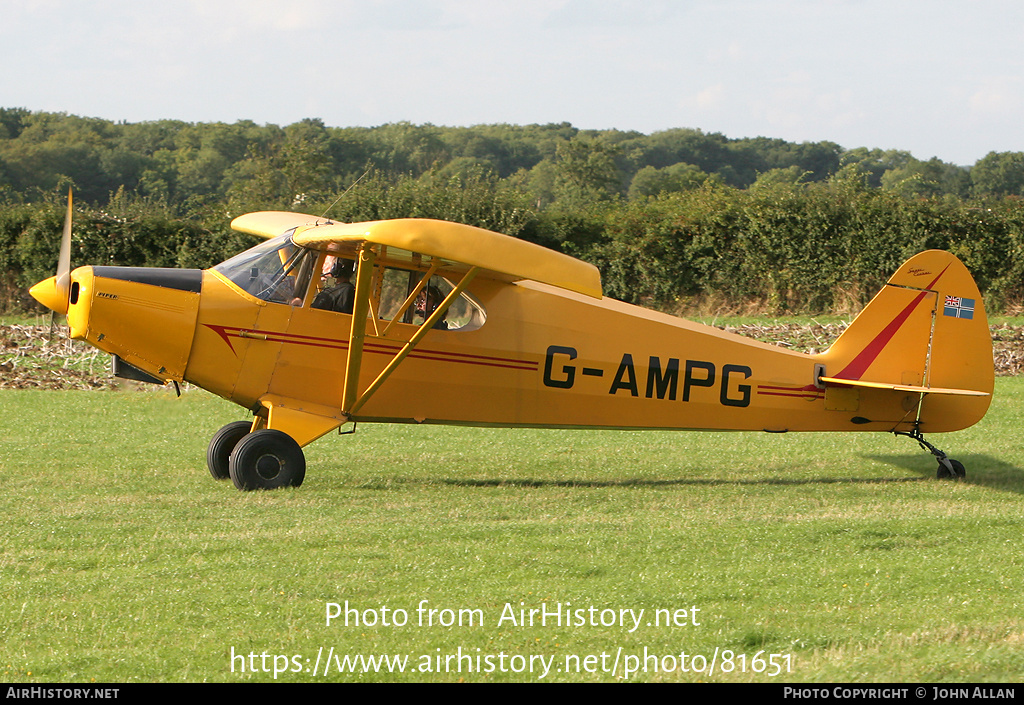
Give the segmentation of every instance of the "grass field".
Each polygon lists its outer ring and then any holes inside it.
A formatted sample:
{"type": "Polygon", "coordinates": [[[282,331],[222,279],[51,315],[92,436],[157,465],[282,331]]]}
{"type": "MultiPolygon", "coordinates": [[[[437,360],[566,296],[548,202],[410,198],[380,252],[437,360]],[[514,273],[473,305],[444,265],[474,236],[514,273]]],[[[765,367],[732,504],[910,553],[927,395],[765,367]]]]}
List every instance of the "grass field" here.
{"type": "Polygon", "coordinates": [[[0,540],[0,677],[6,681],[524,681],[547,680],[742,681],[1016,681],[1024,671],[1024,564],[1019,545],[1024,526],[1024,453],[1019,440],[1024,404],[1024,378],[1000,378],[991,413],[974,429],[929,439],[967,465],[965,482],[936,481],[934,460],[907,439],[865,434],[804,435],[502,430],[364,425],[353,436],[330,436],[307,448],[309,472],[302,488],[247,494],[210,478],[203,460],[208,438],[220,425],[243,417],[229,404],[197,390],[177,399],[163,392],[0,391],[0,463],[4,484],[0,540]],[[406,656],[405,672],[337,673],[336,667],[369,665],[340,657],[406,656]],[[520,625],[519,610],[560,609],[561,621],[520,625]],[[353,611],[326,624],[328,604],[347,602],[353,611]]]}

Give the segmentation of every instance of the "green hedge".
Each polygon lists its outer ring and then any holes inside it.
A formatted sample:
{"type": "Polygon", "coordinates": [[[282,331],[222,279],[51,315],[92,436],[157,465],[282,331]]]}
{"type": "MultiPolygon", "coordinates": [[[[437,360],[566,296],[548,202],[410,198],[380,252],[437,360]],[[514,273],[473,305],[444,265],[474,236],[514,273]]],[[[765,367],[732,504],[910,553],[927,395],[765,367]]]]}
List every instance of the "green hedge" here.
{"type": "MultiPolygon", "coordinates": [[[[83,264],[164,267],[206,268],[255,243],[255,239],[229,230],[227,218],[217,230],[207,227],[200,221],[180,218],[158,208],[112,203],[114,207],[100,210],[89,207],[75,209],[71,256],[72,268],[83,264]]],[[[29,286],[55,273],[66,206],[58,203],[9,204],[0,208],[0,309],[8,311],[34,310],[37,306],[26,291],[29,286]]]]}
{"type": "Polygon", "coordinates": [[[755,306],[766,312],[810,313],[859,310],[906,258],[926,249],[947,249],[961,258],[974,275],[991,311],[1003,311],[1020,305],[1024,297],[1024,200],[1010,199],[983,203],[954,200],[912,200],[884,191],[832,183],[739,190],[716,186],[622,205],[608,212],[604,238],[581,253],[601,268],[606,292],[615,298],[667,308],[688,308],[706,299],[734,309],[755,306]]]}
{"type": "MultiPolygon", "coordinates": [[[[423,177],[390,179],[371,173],[329,211],[332,217],[350,221],[400,217],[430,217],[460,221],[522,237],[594,262],[601,269],[606,293],[616,298],[667,310],[685,310],[708,302],[734,310],[755,308],[766,313],[852,312],[862,307],[906,258],[926,248],[947,249],[960,256],[975,276],[991,311],[1008,311],[1024,302],[1024,200],[1012,197],[996,200],[916,199],[842,180],[810,184],[771,184],[742,190],[711,183],[692,191],[632,200],[615,200],[583,205],[574,210],[538,210],[513,180],[498,180],[477,176],[443,177],[435,173],[423,177]]],[[[117,194],[103,210],[85,205],[76,208],[71,263],[206,268],[254,244],[254,239],[228,229],[233,213],[221,203],[192,203],[187,213],[175,212],[161,204],[117,194]]],[[[0,205],[0,307],[7,310],[33,308],[25,289],[54,272],[65,206],[57,198],[34,203],[10,202],[0,205]]],[[[301,203],[294,209],[317,213],[327,211],[331,203],[301,203]]]]}

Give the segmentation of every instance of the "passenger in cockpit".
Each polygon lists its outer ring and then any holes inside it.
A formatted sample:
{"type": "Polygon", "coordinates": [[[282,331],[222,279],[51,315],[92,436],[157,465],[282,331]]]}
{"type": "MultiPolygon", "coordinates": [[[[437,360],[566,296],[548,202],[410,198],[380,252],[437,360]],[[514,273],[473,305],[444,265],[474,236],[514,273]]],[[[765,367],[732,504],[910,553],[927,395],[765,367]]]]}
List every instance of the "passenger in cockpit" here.
{"type": "MultiPolygon", "coordinates": [[[[425,320],[433,313],[443,300],[440,290],[435,285],[429,285],[427,288],[420,292],[417,298],[415,308],[415,312],[425,320]]],[[[436,322],[433,328],[440,330],[449,330],[448,325],[445,319],[447,312],[436,322]]]]}

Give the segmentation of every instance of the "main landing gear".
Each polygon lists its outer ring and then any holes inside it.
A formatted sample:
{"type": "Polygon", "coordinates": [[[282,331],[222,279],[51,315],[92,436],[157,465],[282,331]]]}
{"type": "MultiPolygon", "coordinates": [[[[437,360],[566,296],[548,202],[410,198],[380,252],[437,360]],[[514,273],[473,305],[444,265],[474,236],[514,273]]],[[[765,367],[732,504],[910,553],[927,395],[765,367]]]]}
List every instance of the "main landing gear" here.
{"type": "Polygon", "coordinates": [[[966,474],[964,466],[960,461],[948,458],[946,454],[924,439],[923,435],[917,426],[913,431],[908,432],[900,431],[893,431],[894,435],[908,437],[917,441],[922,449],[926,450],[936,457],[939,463],[936,474],[937,479],[952,479],[956,480],[963,479],[966,474]]]}
{"type": "Polygon", "coordinates": [[[262,429],[250,433],[251,422],[240,421],[225,425],[213,435],[207,451],[207,465],[213,478],[219,480],[230,478],[238,490],[275,489],[288,486],[297,487],[302,484],[305,474],[305,458],[300,446],[288,435],[278,430],[262,429]]]}

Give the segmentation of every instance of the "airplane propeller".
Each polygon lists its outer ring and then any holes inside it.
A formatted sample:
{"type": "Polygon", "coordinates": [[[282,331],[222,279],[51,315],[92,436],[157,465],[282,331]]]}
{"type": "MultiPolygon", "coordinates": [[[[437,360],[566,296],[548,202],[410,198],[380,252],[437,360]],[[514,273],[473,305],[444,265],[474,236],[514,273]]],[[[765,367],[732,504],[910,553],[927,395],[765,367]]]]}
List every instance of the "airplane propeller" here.
{"type": "Polygon", "coordinates": [[[71,284],[70,277],[70,263],[71,235],[73,204],[72,192],[69,188],[67,210],[63,230],[56,275],[40,282],[33,286],[29,292],[35,299],[56,313],[67,314],[69,306],[71,284]]]}

